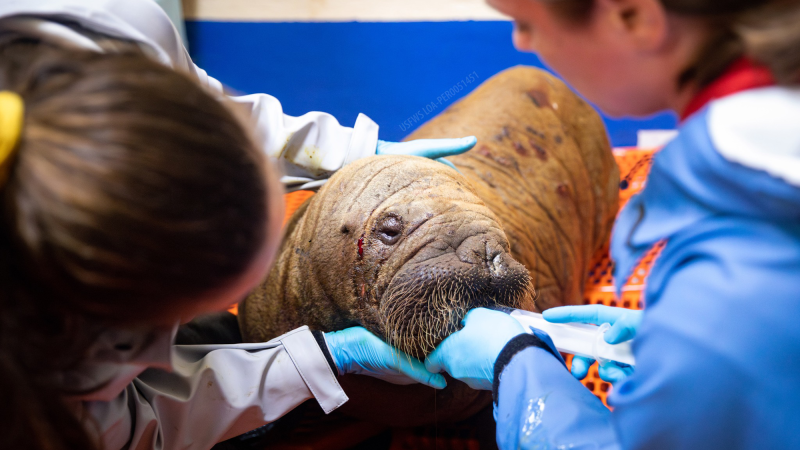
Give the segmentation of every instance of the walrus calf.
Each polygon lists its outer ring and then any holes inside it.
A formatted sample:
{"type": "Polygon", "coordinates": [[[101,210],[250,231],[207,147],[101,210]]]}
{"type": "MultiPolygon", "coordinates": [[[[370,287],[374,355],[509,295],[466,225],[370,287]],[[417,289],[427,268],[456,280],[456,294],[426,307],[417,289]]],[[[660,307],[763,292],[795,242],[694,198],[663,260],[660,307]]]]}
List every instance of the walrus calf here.
{"type": "MultiPolygon", "coordinates": [[[[362,159],[340,170],[290,218],[276,263],[261,286],[240,304],[240,325],[246,341],[264,341],[302,325],[328,332],[360,324],[411,356],[423,358],[448,335],[458,329],[465,313],[473,307],[499,305],[535,310],[580,302],[586,267],[593,253],[605,243],[617,208],[619,175],[599,115],[558,80],[540,69],[517,67],[497,75],[413,134],[409,139],[442,137],[475,134],[479,142],[474,150],[451,159],[461,173],[437,162],[415,157],[387,156],[362,159]]],[[[345,407],[360,417],[400,425],[466,418],[487,404],[489,397],[451,379],[448,388],[434,396],[424,386],[396,386],[360,376],[357,384],[342,380],[351,401],[345,407]]]]}

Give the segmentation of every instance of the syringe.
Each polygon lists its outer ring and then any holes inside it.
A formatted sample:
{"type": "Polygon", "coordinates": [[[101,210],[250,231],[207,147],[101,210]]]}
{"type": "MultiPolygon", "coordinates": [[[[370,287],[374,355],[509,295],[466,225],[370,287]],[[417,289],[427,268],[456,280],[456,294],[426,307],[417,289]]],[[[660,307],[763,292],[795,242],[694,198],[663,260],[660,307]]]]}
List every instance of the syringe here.
{"type": "Polygon", "coordinates": [[[571,323],[554,323],[546,321],[541,314],[510,308],[497,306],[492,308],[507,313],[521,324],[528,332],[531,327],[544,331],[550,336],[559,352],[592,358],[596,360],[602,365],[609,361],[613,361],[634,366],[635,362],[631,347],[631,340],[618,344],[609,344],[603,339],[603,335],[610,325],[606,324],[599,326],[589,324],[571,323]]]}

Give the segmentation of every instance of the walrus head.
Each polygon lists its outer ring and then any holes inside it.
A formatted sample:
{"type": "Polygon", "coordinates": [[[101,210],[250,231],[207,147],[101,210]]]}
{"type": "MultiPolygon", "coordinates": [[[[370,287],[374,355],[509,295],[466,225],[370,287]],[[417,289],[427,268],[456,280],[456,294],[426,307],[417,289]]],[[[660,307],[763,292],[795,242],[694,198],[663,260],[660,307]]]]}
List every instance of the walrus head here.
{"type": "Polygon", "coordinates": [[[290,222],[278,262],[262,288],[246,299],[243,329],[248,340],[253,339],[252,332],[275,323],[286,324],[263,338],[269,338],[302,324],[327,331],[360,324],[411,356],[422,358],[447,336],[460,328],[460,322],[468,310],[476,307],[496,305],[532,308],[533,294],[528,270],[510,256],[509,242],[495,214],[480,200],[467,180],[456,171],[440,163],[417,157],[386,156],[363,159],[347,166],[333,176],[320,192],[309,200],[290,222]],[[280,310],[267,311],[273,303],[282,303],[280,310]]]}
{"type": "MultiPolygon", "coordinates": [[[[469,184],[459,173],[438,163],[419,158],[391,158],[380,163],[386,167],[368,180],[367,191],[380,191],[367,214],[352,215],[342,226],[342,232],[355,242],[356,261],[352,273],[354,290],[353,294],[364,306],[360,319],[362,324],[386,337],[387,342],[414,356],[423,357],[451,333],[460,328],[460,322],[468,310],[476,307],[498,305],[519,306],[529,294],[530,278],[527,269],[511,257],[507,238],[497,218],[477,196],[469,184]]],[[[364,162],[364,169],[379,162],[364,162]]]]}

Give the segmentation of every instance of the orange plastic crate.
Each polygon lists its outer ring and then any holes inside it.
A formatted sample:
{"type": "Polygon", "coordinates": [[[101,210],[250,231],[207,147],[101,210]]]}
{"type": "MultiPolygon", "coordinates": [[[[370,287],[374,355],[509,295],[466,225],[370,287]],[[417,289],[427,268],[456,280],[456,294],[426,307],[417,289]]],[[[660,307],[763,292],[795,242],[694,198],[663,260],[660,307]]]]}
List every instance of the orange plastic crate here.
{"type": "Polygon", "coordinates": [[[296,192],[289,193],[285,195],[285,210],[284,225],[287,223],[293,213],[309,198],[315,194],[311,191],[294,191],[296,192]]]}
{"type": "MultiPolygon", "coordinates": [[[[584,304],[601,304],[638,310],[644,308],[642,294],[647,275],[653,262],[665,245],[662,241],[647,252],[623,287],[620,299],[615,295],[612,274],[612,264],[609,254],[608,244],[593,257],[584,291],[584,304]]],[[[613,152],[620,169],[621,180],[620,189],[620,208],[624,206],[630,198],[644,187],[655,150],[621,149],[613,152]]],[[[583,384],[603,401],[608,407],[607,398],[612,386],[599,378],[596,364],[591,367],[583,384]]],[[[567,363],[571,364],[571,354],[567,359],[567,363]]]]}
{"type": "MultiPolygon", "coordinates": [[[[283,223],[285,225],[296,210],[309,198],[315,194],[311,191],[295,191],[284,195],[285,207],[285,213],[283,223]]],[[[238,314],[238,304],[230,307],[228,311],[234,314],[238,314]]]]}

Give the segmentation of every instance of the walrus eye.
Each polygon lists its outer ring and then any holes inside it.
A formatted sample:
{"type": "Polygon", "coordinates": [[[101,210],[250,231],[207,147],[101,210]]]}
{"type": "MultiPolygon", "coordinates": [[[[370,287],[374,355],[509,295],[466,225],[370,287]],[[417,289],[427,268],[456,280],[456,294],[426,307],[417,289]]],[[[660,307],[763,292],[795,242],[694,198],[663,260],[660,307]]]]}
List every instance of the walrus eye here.
{"type": "Polygon", "coordinates": [[[392,245],[399,241],[403,231],[404,226],[401,218],[390,214],[389,216],[382,218],[379,222],[376,228],[378,239],[385,244],[392,245]]]}

